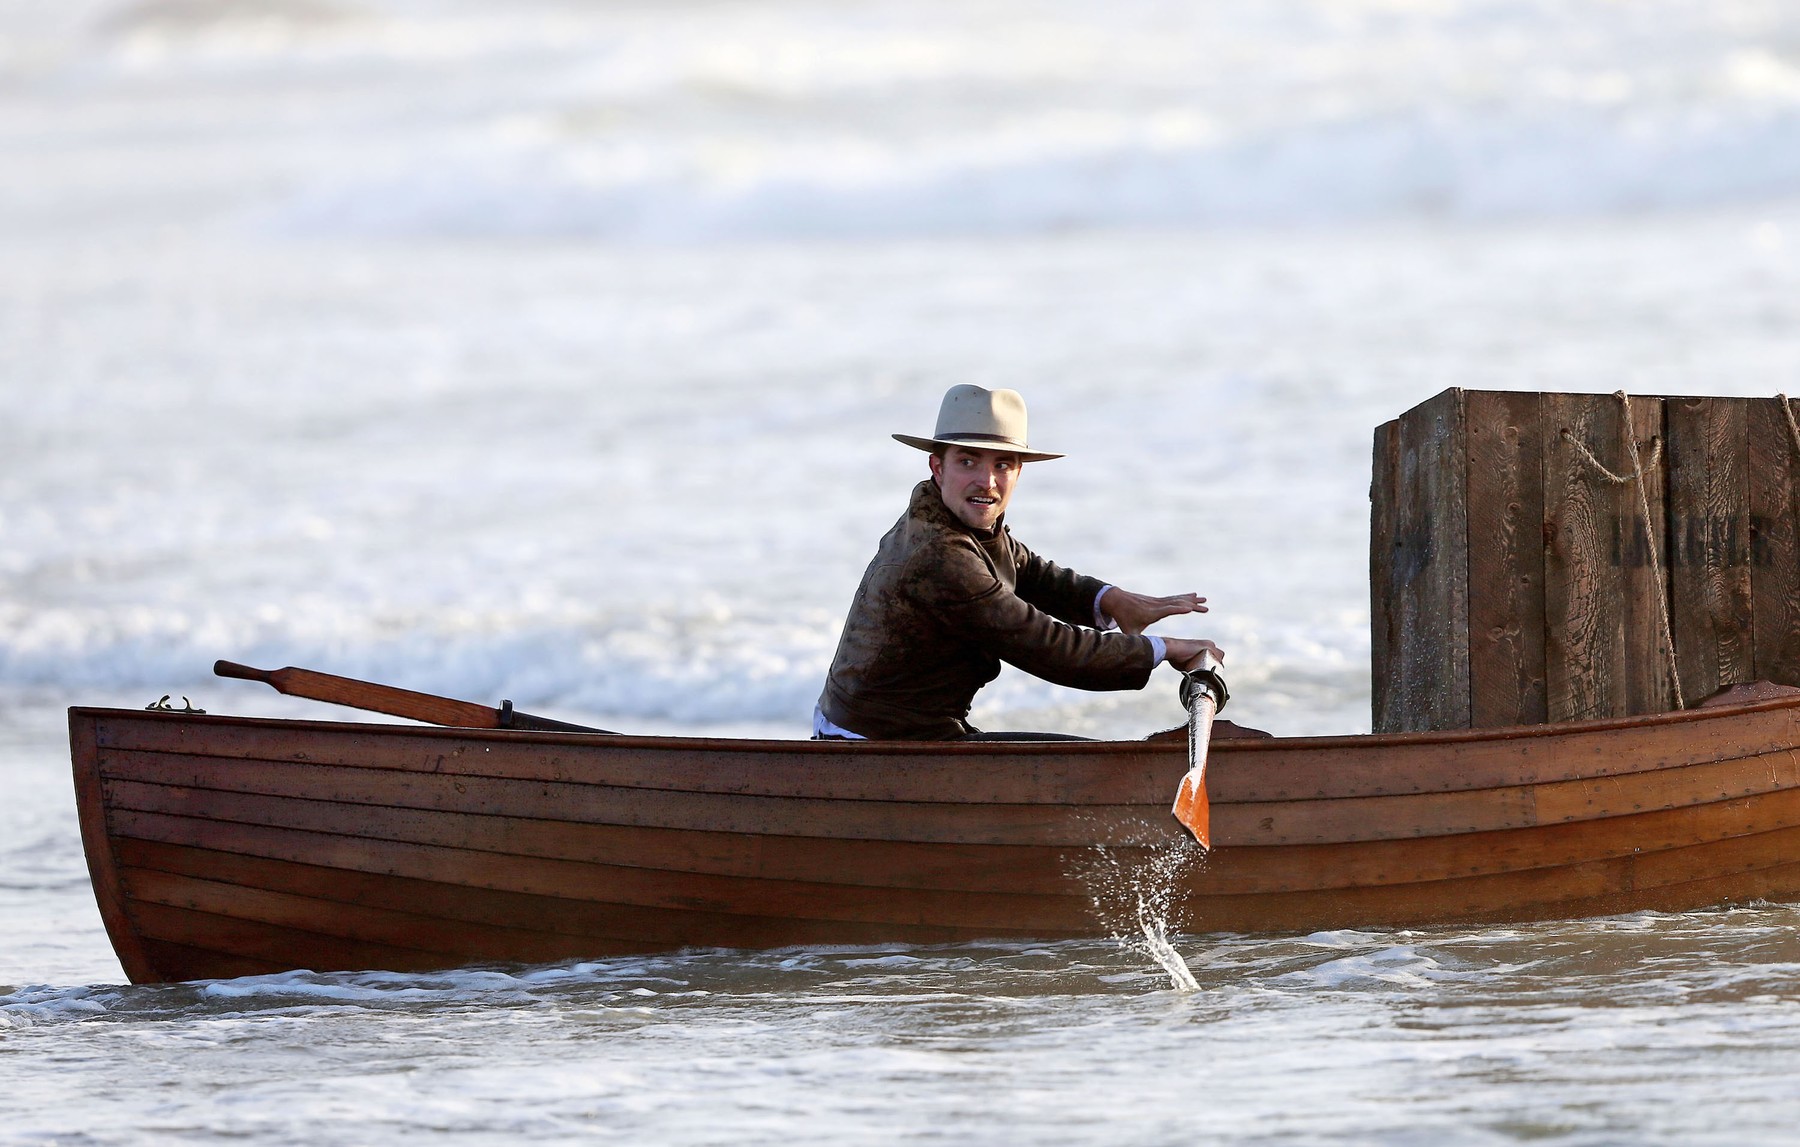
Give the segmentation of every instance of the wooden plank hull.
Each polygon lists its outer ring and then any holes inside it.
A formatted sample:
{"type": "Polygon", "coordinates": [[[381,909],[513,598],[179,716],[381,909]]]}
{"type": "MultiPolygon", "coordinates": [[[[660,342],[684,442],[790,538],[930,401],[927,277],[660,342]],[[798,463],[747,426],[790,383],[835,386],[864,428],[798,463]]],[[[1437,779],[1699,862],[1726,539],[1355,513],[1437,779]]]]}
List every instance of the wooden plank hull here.
{"type": "MultiPolygon", "coordinates": [[[[1094,906],[1096,871],[1138,866],[1184,839],[1167,808],[1187,762],[1181,742],[903,744],[654,738],[318,723],[75,708],[70,736],[84,841],[101,912],[126,973],[136,982],[232,976],[291,968],[420,970],[486,962],[544,962],[674,949],[1091,936],[1107,931],[1094,906]]],[[[1178,878],[1186,928],[1256,932],[1518,921],[1800,896],[1800,698],[1751,705],[1616,720],[1463,732],[1218,742],[1209,769],[1215,851],[1178,878]]]]}

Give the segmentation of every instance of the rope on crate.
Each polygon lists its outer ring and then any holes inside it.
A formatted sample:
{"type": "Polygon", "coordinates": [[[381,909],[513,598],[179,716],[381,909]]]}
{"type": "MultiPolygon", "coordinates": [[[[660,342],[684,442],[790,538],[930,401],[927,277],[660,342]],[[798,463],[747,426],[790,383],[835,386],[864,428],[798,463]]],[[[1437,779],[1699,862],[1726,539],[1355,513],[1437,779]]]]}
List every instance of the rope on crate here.
{"type": "MultiPolygon", "coordinates": [[[[1560,430],[1560,437],[1570,444],[1576,452],[1598,475],[1611,484],[1622,485],[1635,481],[1643,470],[1637,463],[1637,451],[1634,437],[1631,451],[1635,466],[1631,473],[1621,475],[1613,472],[1602,463],[1585,444],[1580,441],[1566,426],[1560,430]]],[[[1659,436],[1654,436],[1650,441],[1650,453],[1646,465],[1653,469],[1659,464],[1663,444],[1659,436]]],[[[1797,440],[1800,440],[1800,427],[1796,427],[1797,440]]]]}
{"type": "MultiPolygon", "coordinates": [[[[1622,475],[1613,473],[1566,427],[1561,429],[1560,435],[1590,467],[1611,484],[1620,485],[1636,482],[1654,584],[1658,590],[1656,594],[1664,648],[1676,709],[1680,710],[1686,707],[1678,670],[1668,595],[1660,590],[1664,584],[1659,553],[1650,524],[1652,520],[1646,482],[1641,480],[1647,467],[1655,468],[1661,459],[1662,443],[1660,436],[1652,436],[1648,463],[1640,456],[1631,400],[1622,389],[1613,395],[1621,401],[1625,422],[1627,448],[1632,466],[1630,473],[1622,475]]],[[[1791,408],[1784,402],[1797,450],[1800,450],[1800,424],[1796,424],[1791,408]]]]}
{"type": "Polygon", "coordinates": [[[1780,403],[1796,452],[1800,454],[1800,424],[1796,420],[1791,401],[1786,394],[1782,393],[1776,396],[1780,403]]]}

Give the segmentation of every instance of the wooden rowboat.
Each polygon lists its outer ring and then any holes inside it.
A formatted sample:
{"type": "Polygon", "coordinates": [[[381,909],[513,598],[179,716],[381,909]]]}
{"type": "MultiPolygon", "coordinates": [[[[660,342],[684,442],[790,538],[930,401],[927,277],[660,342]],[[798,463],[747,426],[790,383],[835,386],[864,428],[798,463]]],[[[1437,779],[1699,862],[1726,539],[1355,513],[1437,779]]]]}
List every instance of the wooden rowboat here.
{"type": "MultiPolygon", "coordinates": [[[[83,839],[103,919],[126,972],[134,982],[237,976],[295,968],[420,970],[487,962],[545,962],[699,946],[750,947],[1104,935],[1085,876],[1101,847],[1125,865],[1184,839],[1168,808],[1187,761],[1181,742],[865,743],[699,739],[307,722],[96,709],[70,710],[71,743],[83,839]]],[[[1215,851],[1180,877],[1188,930],[1262,932],[1515,921],[1694,907],[1758,899],[1800,899],[1800,696],[1639,718],[1464,732],[1226,741],[1215,744],[1208,775],[1215,851]]]]}

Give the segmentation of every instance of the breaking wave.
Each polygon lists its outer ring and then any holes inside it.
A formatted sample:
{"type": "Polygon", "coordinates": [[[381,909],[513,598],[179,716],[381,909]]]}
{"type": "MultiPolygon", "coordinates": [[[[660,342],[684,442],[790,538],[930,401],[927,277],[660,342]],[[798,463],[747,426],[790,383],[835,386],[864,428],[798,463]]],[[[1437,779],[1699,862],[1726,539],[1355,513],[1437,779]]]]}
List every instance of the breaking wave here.
{"type": "Polygon", "coordinates": [[[1054,232],[1070,228],[1300,225],[1398,217],[1511,218],[1689,209],[1800,197],[1800,14],[1760,2],[1457,0],[1423,6],[1370,0],[1044,5],[1001,0],[976,7],[871,3],[823,9],[771,1],[704,9],[543,3],[522,11],[367,0],[291,0],[245,5],[209,0],[95,1],[84,33],[57,38],[25,17],[0,17],[0,83],[50,80],[42,106],[68,110],[20,131],[36,172],[28,225],[91,226],[98,202],[115,218],[186,211],[262,233],[305,237],[546,236],[652,243],[1054,232]],[[142,140],[178,140],[164,155],[142,140]]]}
{"type": "MultiPolygon", "coordinates": [[[[698,612],[689,614],[435,617],[300,608],[269,615],[248,607],[238,614],[179,608],[0,608],[0,691],[52,692],[72,703],[152,703],[163,694],[215,711],[343,718],[347,711],[285,701],[263,686],[212,677],[213,661],[225,659],[270,669],[291,665],[489,704],[506,699],[540,715],[646,734],[725,726],[744,734],[804,737],[836,643],[837,619],[698,612]]],[[[1244,701],[1230,715],[1284,732],[1348,732],[1367,727],[1366,635],[1351,618],[1326,637],[1305,621],[1279,631],[1222,620],[1211,627],[1246,660],[1232,678],[1244,701]]],[[[1144,692],[1098,694],[1062,689],[1009,668],[979,698],[974,721],[987,728],[1046,728],[1104,737],[1138,738],[1183,722],[1174,673],[1164,668],[1144,692]]]]}
{"type": "Polygon", "coordinates": [[[694,242],[766,238],[840,239],[948,234],[1027,234],[1092,228],[1305,225],[1404,217],[1492,219],[1689,209],[1800,196],[1800,106],[1729,116],[1672,114],[1662,118],[1558,111],[1473,113],[1419,109],[1346,122],[1284,126],[1265,135],[1169,148],[1128,139],[1097,144],[1051,141],[1023,156],[895,156],[878,171],[842,172],[776,163],[725,184],[677,170],[584,176],[576,154],[542,150],[469,159],[433,155],[405,172],[323,181],[261,217],[261,224],[278,233],[308,236],[566,236],[640,242],[694,242]]]}

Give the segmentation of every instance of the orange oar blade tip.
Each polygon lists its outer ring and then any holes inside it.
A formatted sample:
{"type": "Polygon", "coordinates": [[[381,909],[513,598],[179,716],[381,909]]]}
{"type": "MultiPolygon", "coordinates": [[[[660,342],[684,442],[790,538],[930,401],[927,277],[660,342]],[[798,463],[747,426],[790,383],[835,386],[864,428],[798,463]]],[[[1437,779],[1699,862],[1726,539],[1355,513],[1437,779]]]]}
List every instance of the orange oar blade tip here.
{"type": "Polygon", "coordinates": [[[1203,781],[1196,782],[1193,774],[1184,777],[1173,806],[1172,811],[1177,820],[1192,833],[1199,844],[1204,848],[1210,849],[1210,804],[1203,781]]]}

